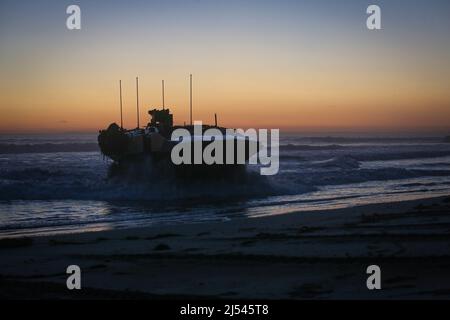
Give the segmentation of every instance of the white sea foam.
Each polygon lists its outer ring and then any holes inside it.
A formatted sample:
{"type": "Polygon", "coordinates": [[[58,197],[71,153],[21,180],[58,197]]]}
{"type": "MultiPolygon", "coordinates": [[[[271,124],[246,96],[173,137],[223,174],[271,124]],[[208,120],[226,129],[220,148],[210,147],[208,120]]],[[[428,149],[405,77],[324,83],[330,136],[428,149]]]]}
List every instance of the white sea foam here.
{"type": "MultiPolygon", "coordinates": [[[[287,212],[301,208],[319,208],[326,204],[345,206],[362,201],[381,201],[395,195],[396,199],[413,195],[421,196],[450,194],[450,144],[442,144],[438,138],[383,139],[346,137],[341,139],[330,137],[304,137],[291,135],[280,139],[280,173],[274,176],[262,178],[257,172],[257,168],[249,168],[247,173],[212,183],[196,182],[179,183],[170,175],[160,170],[154,171],[151,165],[135,168],[126,175],[107,177],[111,161],[105,161],[98,151],[75,152],[11,153],[0,155],[0,234],[23,233],[41,230],[64,230],[93,227],[105,223],[114,226],[129,226],[148,223],[178,223],[188,221],[218,220],[255,214],[270,214],[274,212],[287,212]]],[[[0,139],[0,144],[21,144],[26,149],[28,145],[59,144],[66,146],[78,143],[76,138],[63,139],[47,137],[34,141],[29,137],[0,139]]],[[[95,135],[88,139],[83,137],[82,143],[95,144],[95,135]]]]}

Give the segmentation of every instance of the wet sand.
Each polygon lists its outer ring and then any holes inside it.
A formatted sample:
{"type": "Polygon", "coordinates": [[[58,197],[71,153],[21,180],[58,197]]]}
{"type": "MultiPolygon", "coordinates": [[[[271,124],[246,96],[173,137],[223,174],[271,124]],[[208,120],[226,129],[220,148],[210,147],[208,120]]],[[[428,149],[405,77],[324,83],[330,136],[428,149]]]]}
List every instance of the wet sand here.
{"type": "Polygon", "coordinates": [[[0,240],[0,298],[50,299],[54,298],[71,299],[176,299],[221,298],[232,299],[251,298],[274,299],[450,299],[450,208],[450,197],[439,198],[363,206],[345,209],[296,213],[278,216],[248,219],[237,219],[226,222],[116,230],[77,234],[19,239],[0,240]],[[66,290],[66,267],[74,264],[80,266],[82,271],[82,290],[66,290]],[[381,269],[382,290],[368,290],[366,286],[366,267],[373,264],[379,265],[381,269]]]}

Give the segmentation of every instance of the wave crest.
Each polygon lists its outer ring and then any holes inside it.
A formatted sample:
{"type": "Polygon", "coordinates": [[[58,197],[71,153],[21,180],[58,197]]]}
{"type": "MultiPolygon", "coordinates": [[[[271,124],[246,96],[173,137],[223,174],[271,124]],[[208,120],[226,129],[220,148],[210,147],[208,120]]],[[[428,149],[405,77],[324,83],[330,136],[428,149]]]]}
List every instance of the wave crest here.
{"type": "Polygon", "coordinates": [[[30,144],[6,144],[2,143],[4,144],[0,144],[0,154],[9,154],[32,153],[43,153],[66,152],[85,152],[98,151],[99,149],[97,143],[52,143],[30,144]]]}

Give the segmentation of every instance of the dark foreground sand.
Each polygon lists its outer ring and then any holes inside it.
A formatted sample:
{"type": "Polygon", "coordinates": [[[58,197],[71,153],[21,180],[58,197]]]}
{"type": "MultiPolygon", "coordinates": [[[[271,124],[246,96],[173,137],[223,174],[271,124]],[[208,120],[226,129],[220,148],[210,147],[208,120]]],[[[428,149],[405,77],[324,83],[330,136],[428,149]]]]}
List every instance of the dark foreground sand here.
{"type": "Polygon", "coordinates": [[[378,299],[383,298],[450,299],[450,197],[387,204],[363,206],[349,209],[292,214],[265,218],[235,220],[223,223],[182,225],[178,226],[107,231],[29,239],[0,240],[0,298],[25,298],[29,299],[70,298],[96,299],[101,298],[150,298],[154,299],[177,298],[212,298],[327,299],[378,299]],[[72,263],[82,268],[82,291],[69,291],[66,287],[66,267],[72,263]],[[366,267],[372,264],[380,265],[382,272],[382,290],[369,291],[366,286],[366,267]]]}

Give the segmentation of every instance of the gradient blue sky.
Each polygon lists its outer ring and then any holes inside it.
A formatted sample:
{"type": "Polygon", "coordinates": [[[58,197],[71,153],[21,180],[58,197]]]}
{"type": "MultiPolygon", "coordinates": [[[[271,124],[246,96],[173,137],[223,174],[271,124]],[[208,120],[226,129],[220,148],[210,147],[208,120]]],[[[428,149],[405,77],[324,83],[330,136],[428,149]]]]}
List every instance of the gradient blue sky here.
{"type": "Polygon", "coordinates": [[[125,122],[130,127],[134,122],[134,76],[140,75],[142,119],[147,109],[160,104],[160,79],[166,79],[166,102],[175,113],[175,121],[181,123],[188,119],[188,74],[194,73],[195,119],[211,122],[213,113],[217,112],[223,125],[279,127],[292,129],[303,128],[383,128],[412,127],[450,128],[450,1],[437,0],[345,1],[189,1],[120,1],[116,0],[64,1],[0,1],[0,131],[55,130],[96,130],[117,119],[117,83],[120,78],[124,82],[125,122]],[[82,9],[82,31],[70,31],[65,28],[66,6],[77,3],[82,9]],[[369,4],[378,4],[382,9],[382,31],[366,30],[366,9],[369,4]]]}

